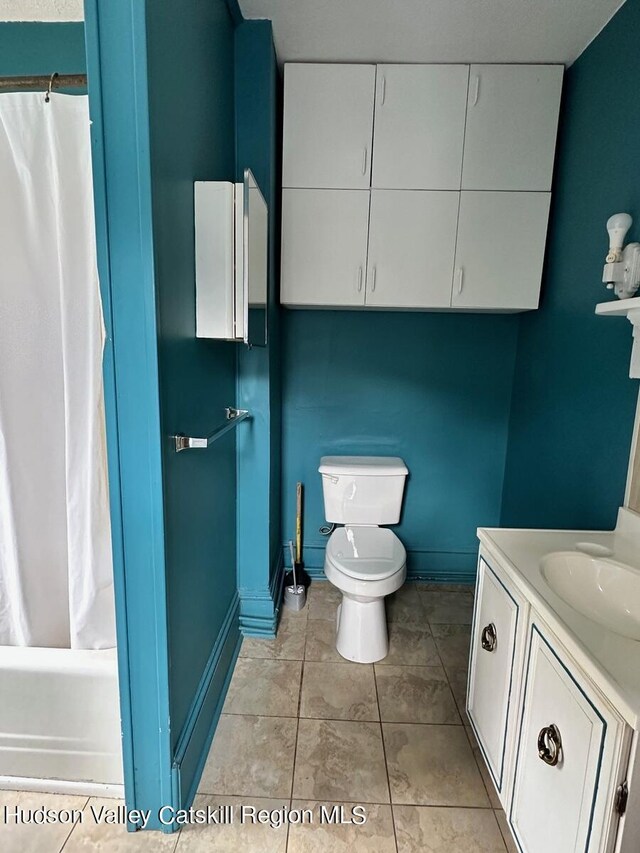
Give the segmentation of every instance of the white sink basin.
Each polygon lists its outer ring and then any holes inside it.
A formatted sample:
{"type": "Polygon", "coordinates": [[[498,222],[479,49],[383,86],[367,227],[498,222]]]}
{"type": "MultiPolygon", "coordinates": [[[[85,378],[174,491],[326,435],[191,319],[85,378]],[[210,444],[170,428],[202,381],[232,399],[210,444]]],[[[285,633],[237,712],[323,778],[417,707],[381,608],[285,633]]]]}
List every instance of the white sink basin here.
{"type": "Polygon", "coordinates": [[[551,589],[569,605],[582,614],[619,635],[640,641],[640,571],[615,560],[592,556],[574,551],[552,552],[541,559],[540,566],[544,578],[551,589]]]}

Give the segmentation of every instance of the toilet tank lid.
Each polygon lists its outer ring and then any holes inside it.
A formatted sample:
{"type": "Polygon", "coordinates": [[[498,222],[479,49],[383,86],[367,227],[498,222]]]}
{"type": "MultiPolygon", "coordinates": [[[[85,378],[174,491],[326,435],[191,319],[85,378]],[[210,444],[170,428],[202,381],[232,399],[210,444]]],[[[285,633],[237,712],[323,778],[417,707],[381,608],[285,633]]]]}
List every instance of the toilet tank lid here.
{"type": "Polygon", "coordinates": [[[359,456],[323,456],[320,461],[319,473],[328,475],[339,476],[351,475],[356,476],[404,476],[408,475],[408,469],[402,459],[398,457],[359,456]]]}

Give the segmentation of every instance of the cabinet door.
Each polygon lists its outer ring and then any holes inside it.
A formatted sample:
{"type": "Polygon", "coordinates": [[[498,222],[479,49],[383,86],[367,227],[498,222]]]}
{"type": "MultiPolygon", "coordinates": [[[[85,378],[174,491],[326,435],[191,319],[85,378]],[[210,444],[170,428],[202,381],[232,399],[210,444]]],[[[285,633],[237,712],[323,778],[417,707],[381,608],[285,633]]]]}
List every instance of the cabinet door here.
{"type": "Polygon", "coordinates": [[[470,70],[469,93],[465,137],[462,189],[550,191],[551,185],[563,71],[563,66],[523,65],[472,65],[470,70]]]}
{"type": "Polygon", "coordinates": [[[609,849],[615,829],[616,818],[613,800],[621,762],[626,756],[624,724],[617,716],[576,673],[576,667],[534,623],[532,629],[523,700],[522,719],[518,744],[513,793],[509,823],[524,853],[595,853],[609,849]]]}
{"type": "Polygon", "coordinates": [[[366,302],[367,306],[398,308],[432,308],[449,307],[455,244],[455,233],[459,199],[459,193],[448,192],[373,190],[371,194],[371,207],[366,302]]]}
{"type": "Polygon", "coordinates": [[[284,189],[282,199],[281,300],[284,304],[318,306],[363,306],[365,297],[365,279],[370,191],[366,190],[320,190],[284,189]]]}
{"type": "Polygon", "coordinates": [[[378,65],[377,73],[372,187],[402,189],[460,190],[469,65],[378,65]]]}
{"type": "Polygon", "coordinates": [[[468,689],[467,694],[467,709],[472,724],[497,790],[502,794],[505,777],[505,754],[511,710],[515,701],[514,665],[516,654],[516,645],[520,637],[517,631],[523,623],[523,603],[518,595],[508,590],[501,578],[481,558],[479,566],[476,609],[473,626],[468,689]]]}
{"type": "Polygon", "coordinates": [[[375,65],[307,64],[286,64],[284,78],[283,183],[283,187],[320,188],[369,188],[370,174],[375,78],[375,65]]]}
{"type": "Polygon", "coordinates": [[[516,192],[462,192],[461,197],[452,298],[451,305],[457,308],[508,310],[512,311],[534,309],[538,306],[545,247],[550,198],[550,193],[516,192]]]}

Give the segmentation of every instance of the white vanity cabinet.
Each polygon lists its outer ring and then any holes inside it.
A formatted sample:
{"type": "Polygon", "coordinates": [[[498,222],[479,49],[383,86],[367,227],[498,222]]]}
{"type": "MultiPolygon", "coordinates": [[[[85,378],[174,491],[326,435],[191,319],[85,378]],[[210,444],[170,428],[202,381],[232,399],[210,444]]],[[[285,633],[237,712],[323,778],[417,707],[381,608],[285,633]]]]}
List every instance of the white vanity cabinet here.
{"type": "Polygon", "coordinates": [[[375,79],[375,65],[321,64],[287,63],[284,75],[283,188],[368,189],[370,185],[375,79]]]}
{"type": "Polygon", "coordinates": [[[520,674],[528,611],[528,605],[517,592],[508,588],[503,575],[481,558],[479,564],[475,614],[470,657],[470,670],[467,703],[469,717],[497,791],[503,798],[507,789],[509,765],[507,759],[513,748],[520,674]]]}
{"type": "Polygon", "coordinates": [[[626,769],[628,754],[628,740],[624,722],[609,704],[582,675],[553,636],[540,627],[535,618],[530,625],[530,639],[521,708],[521,720],[515,761],[513,790],[508,821],[523,853],[603,853],[614,849],[618,819],[615,803],[616,790],[626,769]]]}
{"type": "Polygon", "coordinates": [[[465,118],[469,69],[469,65],[378,65],[377,70],[373,168],[371,187],[391,189],[459,190],[462,169],[465,118]]]}
{"type": "Polygon", "coordinates": [[[518,581],[516,568],[483,546],[480,552],[467,696],[467,712],[520,853],[622,853],[636,849],[638,822],[625,827],[626,784],[633,779],[632,757],[638,736],[620,711],[602,692],[602,675],[585,667],[584,657],[572,655],[556,630],[549,627],[546,611],[538,599],[529,596],[530,588],[518,581]]]}
{"type": "Polygon", "coordinates": [[[562,81],[564,67],[559,65],[472,65],[470,69],[469,92],[465,137],[462,189],[514,191],[549,191],[551,186],[562,81]]]}
{"type": "Polygon", "coordinates": [[[367,65],[287,63],[285,67],[284,100],[282,260],[281,302],[292,307],[351,307],[409,310],[520,311],[537,308],[543,265],[563,67],[530,65],[367,65]],[[338,268],[347,252],[344,240],[356,232],[358,258],[361,253],[361,214],[350,224],[346,210],[336,210],[333,197],[307,193],[296,198],[296,217],[291,216],[290,190],[359,191],[371,194],[371,217],[365,227],[364,277],[355,296],[338,268]],[[304,198],[310,203],[306,212],[300,204],[304,198]]]}

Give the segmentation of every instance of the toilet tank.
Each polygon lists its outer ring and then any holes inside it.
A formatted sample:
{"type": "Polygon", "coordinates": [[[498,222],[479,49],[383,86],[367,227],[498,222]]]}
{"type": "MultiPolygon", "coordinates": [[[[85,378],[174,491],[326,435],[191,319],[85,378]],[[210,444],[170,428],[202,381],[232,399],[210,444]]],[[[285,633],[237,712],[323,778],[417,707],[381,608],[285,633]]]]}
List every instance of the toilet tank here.
{"type": "Polygon", "coordinates": [[[402,459],[397,457],[347,456],[327,456],[322,458],[319,470],[322,476],[325,517],[330,523],[383,525],[398,523],[400,516],[404,488],[408,470],[402,459]]]}

